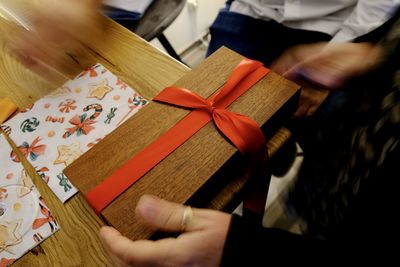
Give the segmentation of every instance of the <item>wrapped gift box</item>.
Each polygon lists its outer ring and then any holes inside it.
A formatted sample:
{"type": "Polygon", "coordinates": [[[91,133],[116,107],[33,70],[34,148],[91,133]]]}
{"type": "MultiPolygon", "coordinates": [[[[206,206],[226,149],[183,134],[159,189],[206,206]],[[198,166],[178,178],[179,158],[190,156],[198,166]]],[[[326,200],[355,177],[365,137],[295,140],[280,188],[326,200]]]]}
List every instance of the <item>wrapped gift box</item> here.
{"type": "MultiPolygon", "coordinates": [[[[214,123],[210,122],[130,187],[103,210],[99,213],[106,223],[116,228],[123,234],[133,239],[149,238],[153,232],[135,218],[135,209],[138,199],[144,194],[153,194],[165,199],[179,203],[187,203],[189,199],[205,203],[206,195],[216,190],[217,184],[214,179],[220,179],[226,182],[229,177],[222,179],[220,170],[226,168],[226,164],[230,162],[239,151],[216,129],[214,123]]],[[[152,101],[150,104],[108,136],[68,167],[64,171],[75,186],[85,195],[111,175],[139,152],[151,144],[190,112],[189,110],[152,101]]],[[[282,119],[286,116],[276,119],[276,115],[286,110],[287,106],[295,107],[298,96],[299,86],[270,71],[267,75],[231,104],[228,109],[250,117],[260,125],[268,125],[272,120],[278,125],[282,125],[282,119]]],[[[234,69],[242,60],[242,56],[226,48],[221,48],[196,68],[180,79],[175,85],[186,88],[206,98],[214,93],[223,86],[234,69]]],[[[235,159],[236,164],[241,160],[235,159]]]]}

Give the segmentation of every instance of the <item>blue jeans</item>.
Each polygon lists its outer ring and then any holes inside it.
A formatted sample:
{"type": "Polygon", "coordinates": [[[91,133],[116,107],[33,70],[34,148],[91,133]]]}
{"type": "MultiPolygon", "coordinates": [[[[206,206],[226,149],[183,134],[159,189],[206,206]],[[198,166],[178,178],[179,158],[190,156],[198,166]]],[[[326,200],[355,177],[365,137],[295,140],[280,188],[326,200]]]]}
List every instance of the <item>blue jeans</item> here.
{"type": "Polygon", "coordinates": [[[208,56],[222,46],[225,46],[249,58],[261,61],[268,66],[287,49],[298,44],[304,44],[330,40],[331,36],[324,33],[304,30],[292,29],[271,20],[270,21],[258,20],[248,16],[228,11],[233,0],[229,0],[225,8],[220,11],[216,19],[210,28],[211,40],[208,51],[208,56]]]}

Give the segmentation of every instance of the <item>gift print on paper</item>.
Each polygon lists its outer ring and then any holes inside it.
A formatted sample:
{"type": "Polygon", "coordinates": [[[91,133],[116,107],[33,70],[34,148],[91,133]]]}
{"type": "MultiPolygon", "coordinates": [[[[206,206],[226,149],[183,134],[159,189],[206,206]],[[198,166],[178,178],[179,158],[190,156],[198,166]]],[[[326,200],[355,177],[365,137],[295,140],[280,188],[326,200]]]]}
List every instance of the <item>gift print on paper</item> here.
{"type": "Polygon", "coordinates": [[[20,127],[23,133],[24,132],[31,132],[35,131],[38,126],[39,126],[40,122],[37,118],[33,117],[28,119],[27,119],[23,121],[20,127]]]}
{"type": "Polygon", "coordinates": [[[23,169],[21,173],[21,176],[19,180],[19,184],[22,186],[17,189],[17,197],[19,198],[23,197],[28,194],[33,190],[34,186],[34,185],[31,179],[27,174],[25,170],[23,169]]]}
{"type": "Polygon", "coordinates": [[[45,224],[47,223],[49,226],[51,230],[51,232],[53,232],[57,229],[58,225],[55,219],[51,213],[50,210],[45,207],[44,204],[40,203],[39,203],[41,214],[45,217],[43,218],[38,218],[33,222],[32,229],[35,230],[41,227],[45,224]]]}
{"type": "Polygon", "coordinates": [[[47,116],[46,118],[46,122],[59,123],[64,123],[65,118],[63,117],[57,117],[47,116]]]}
{"type": "Polygon", "coordinates": [[[17,221],[9,222],[0,222],[0,252],[1,252],[5,251],[10,253],[13,254],[11,247],[16,245],[20,243],[22,240],[20,232],[19,234],[19,229],[21,225],[21,220],[17,221]]]}
{"type": "Polygon", "coordinates": [[[117,81],[116,86],[120,86],[118,87],[122,90],[126,90],[128,87],[123,81],[118,78],[117,81]]]}
{"type": "MultiPolygon", "coordinates": [[[[46,149],[46,145],[40,144],[42,145],[38,145],[42,138],[38,137],[30,144],[30,146],[28,142],[23,142],[21,146],[17,147],[22,154],[24,156],[32,161],[35,161],[40,155],[44,155],[46,149]]],[[[13,150],[11,153],[11,158],[16,162],[20,162],[20,161],[17,155],[13,150]]]]}
{"type": "Polygon", "coordinates": [[[21,163],[13,161],[9,154],[11,147],[6,140],[4,136],[0,134],[0,160],[1,164],[0,173],[0,256],[3,266],[13,262],[59,229],[56,219],[52,216],[50,211],[46,206],[30,177],[23,167],[21,163]],[[32,228],[35,223],[35,229],[32,228]]]}
{"type": "MultiPolygon", "coordinates": [[[[19,113],[2,126],[8,132],[11,139],[18,145],[21,152],[35,168],[37,172],[63,203],[77,192],[76,188],[63,175],[64,168],[72,163],[84,153],[94,146],[123,122],[127,120],[149,102],[142,97],[125,83],[108,71],[101,64],[96,64],[48,95],[35,102],[25,113],[19,113]]],[[[11,159],[16,162],[20,162],[17,155],[10,151],[11,159]]]]}
{"type": "Polygon", "coordinates": [[[49,169],[45,167],[43,167],[39,169],[38,170],[35,166],[35,169],[38,174],[42,179],[44,181],[45,181],[47,184],[49,180],[49,176],[45,175],[47,174],[45,173],[49,171],[49,169]]]}
{"type": "Polygon", "coordinates": [[[66,166],[70,165],[75,159],[79,158],[79,156],[83,154],[83,153],[80,148],[80,144],[79,142],[75,142],[68,145],[62,145],[57,147],[58,152],[58,156],[55,160],[54,163],[55,165],[59,164],[63,164],[66,166]]]}
{"type": "Polygon", "coordinates": [[[93,115],[91,115],[88,119],[86,113],[81,115],[76,115],[72,118],[69,121],[70,124],[74,125],[74,127],[69,128],[68,127],[67,132],[64,133],[63,138],[66,138],[72,135],[76,132],[78,137],[79,136],[85,133],[85,135],[89,134],[91,130],[95,129],[95,127],[91,125],[96,123],[95,119],[100,115],[103,110],[101,105],[99,104],[93,104],[84,108],[83,111],[88,111],[93,109],[94,111],[93,115]]]}
{"type": "Polygon", "coordinates": [[[97,64],[93,66],[84,71],[79,75],[78,76],[77,78],[79,79],[79,78],[83,77],[88,74],[90,78],[91,77],[97,77],[98,75],[97,71],[95,70],[101,67],[101,65],[99,64],[97,64]]]}
{"type": "Polygon", "coordinates": [[[59,180],[59,185],[64,188],[64,191],[67,192],[73,188],[71,187],[73,186],[69,185],[69,182],[67,178],[64,173],[60,173],[57,177],[59,180]]]}
{"type": "Polygon", "coordinates": [[[68,99],[60,103],[58,107],[59,107],[59,111],[63,113],[69,113],[77,108],[76,103],[76,101],[72,99],[68,99]]]}
{"type": "Polygon", "coordinates": [[[90,89],[89,93],[88,98],[97,98],[98,100],[102,100],[107,94],[113,90],[113,88],[109,86],[107,80],[105,79],[98,84],[91,84],[89,85],[90,89]]]}
{"type": "Polygon", "coordinates": [[[108,112],[107,118],[104,122],[104,123],[109,124],[110,124],[112,119],[115,117],[115,113],[117,109],[118,108],[115,107],[111,108],[111,109],[109,113],[108,112]]]}
{"type": "Polygon", "coordinates": [[[133,97],[128,99],[128,103],[129,111],[126,113],[118,124],[119,125],[121,125],[131,114],[133,112],[142,107],[148,104],[148,100],[145,99],[141,96],[136,93],[134,93],[133,97]]]}

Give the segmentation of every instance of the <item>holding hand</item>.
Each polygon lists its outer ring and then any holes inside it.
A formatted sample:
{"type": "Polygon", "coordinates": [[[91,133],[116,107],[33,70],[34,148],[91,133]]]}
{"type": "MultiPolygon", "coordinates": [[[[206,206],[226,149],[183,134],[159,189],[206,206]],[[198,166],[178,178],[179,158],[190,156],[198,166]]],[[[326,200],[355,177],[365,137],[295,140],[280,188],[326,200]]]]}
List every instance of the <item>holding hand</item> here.
{"type": "Polygon", "coordinates": [[[155,241],[145,240],[133,241],[123,236],[116,230],[110,227],[102,227],[100,234],[102,241],[115,263],[122,266],[219,266],[221,259],[231,217],[229,214],[211,210],[192,208],[170,202],[151,196],[143,196],[138,203],[136,210],[137,215],[147,222],[155,230],[159,230],[167,232],[183,232],[176,238],[168,238],[155,241]]]}
{"type": "Polygon", "coordinates": [[[3,28],[9,28],[3,34],[3,39],[5,37],[7,50],[22,63],[27,67],[43,76],[47,74],[46,72],[53,71],[59,74],[68,73],[68,59],[71,63],[71,56],[77,55],[82,49],[82,44],[89,44],[97,40],[102,36],[101,17],[100,6],[101,8],[101,0],[39,0],[35,1],[27,0],[0,0],[0,17],[5,17],[3,28]]]}
{"type": "Polygon", "coordinates": [[[292,80],[302,86],[302,88],[298,110],[297,110],[294,117],[304,117],[311,116],[318,108],[328,95],[330,90],[339,89],[344,86],[349,79],[363,74],[375,68],[379,63],[381,52],[378,46],[374,46],[367,43],[349,43],[333,44],[320,43],[309,45],[303,45],[292,48],[285,53],[273,64],[272,68],[278,73],[292,80]]]}

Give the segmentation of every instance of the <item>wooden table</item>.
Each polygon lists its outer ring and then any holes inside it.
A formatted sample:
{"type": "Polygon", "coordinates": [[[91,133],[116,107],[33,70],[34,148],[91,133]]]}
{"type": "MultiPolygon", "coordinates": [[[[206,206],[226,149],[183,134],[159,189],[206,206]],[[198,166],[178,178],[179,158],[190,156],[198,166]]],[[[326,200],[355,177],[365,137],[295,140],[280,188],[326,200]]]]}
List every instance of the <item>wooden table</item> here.
{"type": "MultiPolygon", "coordinates": [[[[24,165],[33,179],[35,184],[54,214],[61,227],[59,231],[16,262],[14,266],[109,266],[113,265],[102,246],[98,234],[99,230],[103,223],[94,213],[88,205],[81,194],[77,194],[66,203],[62,204],[33,169],[25,160],[24,165]]],[[[145,97],[150,98],[165,87],[172,84],[190,70],[187,67],[156,49],[146,42],[112,21],[106,19],[107,35],[107,46],[94,44],[85,48],[86,59],[69,56],[71,71],[77,73],[82,69],[88,67],[95,62],[99,62],[134,88],[145,97]]],[[[5,42],[0,43],[0,97],[9,97],[21,107],[24,107],[48,93],[54,88],[26,69],[7,54],[5,42]]],[[[243,189],[248,177],[234,177],[218,196],[203,206],[223,210],[236,194],[243,189]]],[[[272,155],[291,134],[286,130],[281,129],[269,142],[268,147],[272,155]]]]}
{"type": "MultiPolygon", "coordinates": [[[[63,205],[36,173],[29,164],[23,164],[29,169],[29,173],[34,180],[35,184],[54,214],[61,226],[61,230],[40,245],[33,253],[29,253],[16,262],[16,266],[108,266],[112,265],[98,238],[98,231],[103,224],[93,212],[84,199],[79,193],[63,205]]],[[[71,71],[76,73],[80,70],[88,67],[94,62],[99,62],[134,88],[138,90],[143,96],[149,98],[184,75],[189,69],[153,47],[148,43],[117,24],[107,20],[107,36],[108,42],[107,47],[93,45],[87,48],[88,59],[84,61],[78,60],[74,62],[71,58],[71,71]]],[[[6,53],[7,48],[3,41],[0,45],[0,97],[9,97],[20,107],[24,107],[48,93],[54,88],[27,70],[6,53]]]]}

